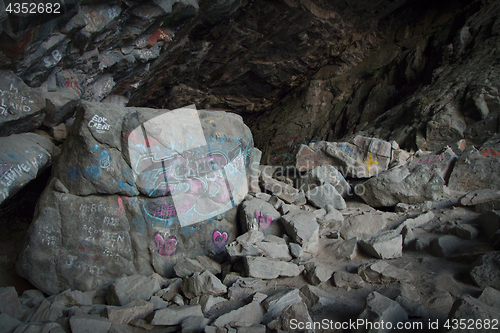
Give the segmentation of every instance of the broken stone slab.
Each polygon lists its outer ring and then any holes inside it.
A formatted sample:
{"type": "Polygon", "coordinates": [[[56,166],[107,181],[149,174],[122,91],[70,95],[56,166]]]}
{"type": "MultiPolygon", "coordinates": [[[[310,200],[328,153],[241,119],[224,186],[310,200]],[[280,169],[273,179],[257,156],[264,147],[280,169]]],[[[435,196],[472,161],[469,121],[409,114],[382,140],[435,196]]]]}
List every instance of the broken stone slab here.
{"type": "Polygon", "coordinates": [[[151,324],[157,326],[162,325],[166,325],[170,326],[174,325],[178,325],[188,318],[193,317],[204,317],[200,305],[194,305],[192,306],[188,305],[183,306],[171,306],[164,309],[157,310],[154,314],[151,320],[151,324]]]}
{"type": "Polygon", "coordinates": [[[90,332],[99,333],[107,333],[111,325],[109,319],[96,315],[90,315],[84,314],[82,315],[77,315],[73,316],[69,319],[69,323],[71,328],[71,332],[76,333],[86,333],[90,332]]]}
{"type": "Polygon", "coordinates": [[[45,169],[51,165],[58,155],[59,151],[49,137],[33,133],[25,133],[23,134],[14,134],[7,137],[0,137],[0,204],[15,194],[23,187],[42,173],[45,169]]]}
{"type": "Polygon", "coordinates": [[[15,331],[17,327],[18,327],[23,324],[22,323],[21,321],[8,315],[7,313],[1,313],[0,316],[0,324],[2,328],[2,332],[9,333],[11,333],[15,331]]]}
{"type": "Polygon", "coordinates": [[[237,327],[237,332],[235,333],[266,333],[266,326],[261,324],[257,324],[247,327],[237,327]]]}
{"type": "Polygon", "coordinates": [[[332,244],[328,245],[325,250],[334,260],[339,260],[343,261],[348,260],[352,260],[359,254],[358,247],[358,239],[356,237],[346,240],[339,239],[332,244]]]}
{"type": "Polygon", "coordinates": [[[368,212],[365,212],[347,217],[344,221],[340,229],[340,234],[343,239],[351,239],[356,237],[360,239],[367,238],[388,228],[393,220],[397,218],[397,214],[387,212],[372,211],[368,212]]]}
{"type": "Polygon", "coordinates": [[[262,252],[263,256],[273,259],[277,259],[285,261],[290,261],[292,258],[289,251],[286,241],[282,238],[272,235],[267,235],[264,240],[256,244],[257,248],[262,252]]]}
{"type": "Polygon", "coordinates": [[[492,240],[495,234],[500,228],[500,211],[494,210],[483,213],[478,220],[482,230],[485,236],[490,240],[492,240]]]}
{"type": "Polygon", "coordinates": [[[297,243],[302,246],[303,250],[310,253],[316,253],[319,248],[319,226],[316,220],[315,213],[303,211],[292,211],[282,217],[283,224],[288,235],[297,243]]]}
{"type": "Polygon", "coordinates": [[[487,286],[483,291],[479,297],[478,300],[490,306],[495,308],[500,309],[500,291],[491,287],[487,286]]]}
{"type": "Polygon", "coordinates": [[[152,296],[149,301],[150,302],[151,302],[153,306],[153,310],[157,310],[160,309],[165,308],[170,305],[169,304],[169,303],[162,299],[161,297],[157,296],[152,296]]]}
{"type": "MultiPolygon", "coordinates": [[[[396,327],[398,323],[408,320],[408,315],[404,309],[396,302],[387,297],[384,296],[377,292],[372,292],[367,296],[365,308],[362,313],[358,316],[358,320],[362,320],[373,323],[377,322],[381,323],[383,322],[392,324],[392,327],[396,327]]],[[[363,331],[371,331],[365,327],[363,331]]]]}
{"type": "Polygon", "coordinates": [[[200,304],[202,308],[202,312],[205,314],[214,306],[217,304],[227,301],[228,300],[222,297],[215,297],[211,295],[202,295],[200,298],[200,304]]]}
{"type": "Polygon", "coordinates": [[[192,298],[203,295],[203,294],[208,295],[218,296],[227,293],[227,287],[214,275],[209,271],[205,271],[202,273],[195,273],[189,278],[184,279],[181,284],[182,291],[187,298],[192,298]]]}
{"type": "Polygon", "coordinates": [[[2,100],[0,107],[0,136],[7,136],[13,134],[33,131],[41,125],[44,119],[45,115],[43,111],[46,105],[45,99],[36,91],[28,86],[16,75],[9,71],[2,70],[0,73],[0,92],[2,100]]]}
{"type": "Polygon", "coordinates": [[[320,219],[324,221],[324,223],[335,222],[343,222],[344,218],[342,214],[332,205],[331,204],[327,204],[325,208],[327,213],[320,219]]]}
{"type": "Polygon", "coordinates": [[[274,279],[280,276],[287,277],[291,277],[298,276],[301,272],[299,268],[296,264],[289,262],[282,261],[275,259],[271,259],[263,257],[253,257],[247,256],[244,261],[246,273],[248,277],[251,277],[263,279],[274,279]]]}
{"type": "Polygon", "coordinates": [[[108,318],[111,324],[115,325],[120,324],[127,324],[131,321],[137,319],[144,319],[148,315],[153,312],[153,303],[140,300],[133,300],[133,301],[124,306],[119,307],[117,306],[107,306],[105,311],[104,316],[108,318]]]}
{"type": "Polygon", "coordinates": [[[404,227],[413,228],[420,227],[424,225],[434,219],[435,216],[433,212],[429,211],[418,216],[419,217],[412,218],[408,218],[395,229],[400,234],[404,227]]]}
{"type": "Polygon", "coordinates": [[[500,210],[500,191],[493,189],[479,189],[481,190],[472,191],[468,193],[459,199],[460,204],[467,206],[475,206],[475,211],[479,213],[484,213],[491,210],[500,210]]]}
{"type": "Polygon", "coordinates": [[[304,145],[300,145],[299,149],[296,155],[296,169],[302,172],[311,170],[318,166],[325,165],[323,164],[331,165],[334,163],[334,159],[326,154],[320,149],[313,149],[308,146],[304,145]]]}
{"type": "Polygon", "coordinates": [[[450,257],[458,253],[462,249],[463,245],[463,241],[456,236],[452,235],[442,236],[437,238],[432,241],[430,245],[433,255],[440,257],[450,257]]]}
{"type": "Polygon", "coordinates": [[[364,283],[362,279],[359,275],[351,273],[344,271],[337,271],[333,273],[333,285],[339,288],[355,289],[359,289],[364,287],[364,283]]]}
{"type": "Polygon", "coordinates": [[[260,230],[265,234],[271,234],[279,236],[283,233],[283,228],[279,222],[280,214],[271,203],[255,198],[250,200],[244,200],[239,209],[239,216],[243,231],[244,232],[251,230],[260,230]]]}
{"type": "Polygon", "coordinates": [[[217,327],[223,327],[229,324],[234,327],[237,326],[243,326],[248,327],[256,324],[260,324],[263,320],[264,312],[259,301],[253,301],[239,308],[224,314],[218,317],[212,324],[217,327]]]}
{"type": "Polygon", "coordinates": [[[278,292],[277,293],[266,298],[262,303],[262,305],[266,311],[264,321],[262,322],[267,323],[278,316],[287,308],[294,304],[303,303],[303,300],[299,289],[294,289],[292,290],[286,290],[278,292]]]}
{"type": "Polygon", "coordinates": [[[252,295],[265,289],[266,283],[262,279],[249,277],[239,277],[232,285],[229,289],[228,293],[228,297],[230,300],[239,299],[245,299],[252,295]]]}
{"type": "Polygon", "coordinates": [[[149,300],[156,292],[160,291],[160,286],[158,281],[150,277],[139,275],[134,275],[117,279],[109,288],[106,297],[108,304],[111,305],[124,306],[134,300],[149,300]]]}
{"type": "Polygon", "coordinates": [[[445,191],[445,182],[442,176],[430,166],[425,164],[415,164],[417,165],[406,164],[406,165],[398,167],[385,171],[361,184],[358,193],[361,198],[368,204],[373,207],[387,207],[394,206],[399,203],[415,204],[429,200],[434,201],[442,197],[445,191]]]}
{"type": "MultiPolygon", "coordinates": [[[[486,319],[491,323],[500,317],[500,309],[492,307],[485,303],[468,295],[463,295],[453,303],[453,305],[447,317],[450,323],[459,322],[464,319],[466,319],[468,324],[471,319],[474,325],[470,328],[477,329],[475,325],[479,323],[484,324],[486,319]]],[[[470,332],[469,325],[466,325],[465,328],[459,326],[454,329],[452,324],[451,327],[445,328],[444,332],[470,332]]],[[[485,327],[480,326],[484,331],[485,327]]]]}
{"type": "Polygon", "coordinates": [[[67,308],[62,303],[58,302],[49,303],[45,298],[41,303],[37,310],[33,313],[26,316],[25,321],[36,322],[55,322],[58,318],[63,317],[63,311],[66,312],[67,308]]]}
{"type": "Polygon", "coordinates": [[[358,275],[360,275],[365,282],[375,284],[381,284],[399,281],[407,282],[411,281],[412,276],[409,272],[403,269],[400,269],[382,260],[379,260],[374,263],[361,265],[358,269],[358,275]]]}
{"type": "Polygon", "coordinates": [[[455,232],[459,238],[466,240],[471,240],[476,238],[479,234],[479,230],[475,227],[473,225],[467,224],[461,224],[455,228],[455,232]]]}
{"type": "Polygon", "coordinates": [[[211,320],[207,318],[201,317],[190,317],[182,321],[181,326],[181,331],[184,333],[196,333],[203,332],[205,328],[210,322],[211,320]]]}
{"type": "Polygon", "coordinates": [[[57,91],[51,91],[43,93],[42,96],[46,101],[45,116],[43,124],[48,127],[53,127],[60,124],[68,119],[73,116],[77,105],[80,99],[79,94],[74,90],[70,88],[57,91]]]}
{"type": "Polygon", "coordinates": [[[335,209],[342,210],[346,208],[346,204],[341,194],[337,191],[333,185],[327,183],[321,186],[317,186],[312,189],[308,190],[305,194],[306,198],[315,206],[319,208],[326,208],[327,205],[332,205],[335,209]]]}
{"type": "Polygon", "coordinates": [[[267,324],[267,327],[278,332],[290,332],[294,331],[298,327],[293,325],[295,319],[297,322],[294,323],[304,323],[305,326],[303,332],[308,332],[306,333],[314,332],[313,322],[310,315],[307,307],[304,302],[300,302],[291,305],[287,307],[275,318],[267,324]]]}
{"type": "MultiPolygon", "coordinates": [[[[34,332],[39,333],[48,332],[61,333],[65,332],[62,328],[60,324],[52,322],[53,323],[44,323],[36,322],[34,323],[23,323],[17,327],[14,331],[14,332],[19,333],[29,333],[34,332]]],[[[83,332],[87,332],[89,331],[75,330],[74,332],[83,333],[83,332]]],[[[101,330],[102,331],[95,331],[98,332],[106,332],[101,330]]]]}
{"type": "Polygon", "coordinates": [[[310,282],[312,284],[316,286],[320,284],[329,280],[332,276],[334,269],[318,263],[310,262],[305,265],[305,275],[310,282]]]}
{"type": "Polygon", "coordinates": [[[319,309],[331,304],[335,303],[335,300],[330,294],[318,287],[313,286],[309,285],[304,285],[300,290],[301,295],[305,304],[306,304],[308,309],[312,311],[319,309]]]}
{"type": "Polygon", "coordinates": [[[162,289],[153,295],[160,297],[166,301],[171,301],[175,296],[176,295],[181,293],[181,287],[182,279],[180,278],[174,278],[169,280],[169,283],[167,287],[162,289]]]}
{"type": "Polygon", "coordinates": [[[379,139],[360,136],[358,135],[348,142],[329,142],[322,148],[325,153],[334,159],[333,165],[346,177],[361,178],[367,178],[378,175],[382,171],[387,170],[391,156],[391,143],[379,139]]]}
{"type": "Polygon", "coordinates": [[[201,273],[206,270],[210,271],[213,275],[221,273],[221,267],[219,263],[211,259],[206,256],[198,256],[193,259],[187,258],[182,259],[174,266],[174,270],[177,276],[183,278],[191,276],[194,273],[201,273]]]}
{"type": "Polygon", "coordinates": [[[77,290],[67,290],[53,297],[52,302],[59,302],[63,303],[66,307],[77,306],[88,306],[92,305],[92,300],[87,294],[77,290]]]}
{"type": "Polygon", "coordinates": [[[498,290],[500,289],[500,251],[493,252],[487,253],[482,256],[473,263],[474,268],[470,272],[470,276],[474,283],[481,288],[492,287],[498,290]]]}
{"type": "Polygon", "coordinates": [[[24,312],[17,294],[15,287],[4,287],[0,289],[0,314],[6,314],[13,318],[18,319],[22,319],[24,312]]]}
{"type": "Polygon", "coordinates": [[[436,153],[422,154],[420,156],[416,156],[410,161],[409,165],[425,165],[429,166],[439,174],[443,179],[447,179],[451,172],[451,168],[453,164],[458,158],[457,156],[450,147],[447,147],[441,151],[436,153]]]}
{"type": "Polygon", "coordinates": [[[401,235],[397,231],[391,230],[389,231],[383,232],[375,235],[367,239],[362,239],[359,244],[362,249],[367,253],[377,258],[382,259],[392,259],[402,257],[403,240],[401,235]]]}
{"type": "Polygon", "coordinates": [[[258,256],[263,255],[262,250],[256,245],[264,240],[264,234],[259,230],[250,230],[243,234],[237,237],[235,241],[227,245],[226,244],[227,253],[232,257],[249,256],[258,256]]]}
{"type": "Polygon", "coordinates": [[[332,185],[343,197],[347,197],[348,195],[352,195],[350,186],[343,176],[334,166],[327,164],[323,164],[323,165],[315,167],[311,170],[307,172],[306,176],[298,178],[299,182],[298,188],[306,192],[313,189],[314,187],[323,185],[328,184],[332,185]]]}
{"type": "Polygon", "coordinates": [[[496,175],[497,171],[500,167],[500,146],[494,136],[493,138],[484,143],[479,150],[472,147],[464,152],[456,162],[449,180],[449,188],[452,190],[467,192],[483,189],[489,189],[500,190],[500,179],[496,175]]]}

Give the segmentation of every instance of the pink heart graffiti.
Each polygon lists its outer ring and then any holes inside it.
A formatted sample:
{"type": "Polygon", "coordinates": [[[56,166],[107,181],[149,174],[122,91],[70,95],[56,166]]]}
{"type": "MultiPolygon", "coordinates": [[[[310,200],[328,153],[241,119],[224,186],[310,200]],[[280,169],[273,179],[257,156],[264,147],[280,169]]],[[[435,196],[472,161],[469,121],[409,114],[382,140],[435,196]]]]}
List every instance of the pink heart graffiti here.
{"type": "Polygon", "coordinates": [[[226,242],[228,238],[228,236],[227,232],[214,231],[213,236],[213,240],[215,244],[219,249],[220,250],[224,247],[226,242]]]}
{"type": "Polygon", "coordinates": [[[255,213],[257,221],[262,228],[265,229],[270,225],[273,220],[273,217],[269,215],[265,215],[258,211],[255,212],[255,213]]]}
{"type": "Polygon", "coordinates": [[[163,236],[158,233],[154,236],[155,243],[159,254],[165,256],[171,256],[176,250],[177,244],[177,240],[175,236],[171,236],[166,241],[163,237],[163,236]]]}

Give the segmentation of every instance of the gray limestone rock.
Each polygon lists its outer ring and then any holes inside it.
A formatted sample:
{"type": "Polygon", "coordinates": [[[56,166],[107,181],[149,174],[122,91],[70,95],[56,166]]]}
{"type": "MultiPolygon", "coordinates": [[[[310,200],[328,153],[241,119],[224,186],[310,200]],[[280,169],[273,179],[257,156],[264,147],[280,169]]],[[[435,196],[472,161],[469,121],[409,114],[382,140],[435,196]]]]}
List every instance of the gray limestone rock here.
{"type": "Polygon", "coordinates": [[[463,241],[456,236],[452,235],[445,235],[447,236],[442,236],[433,240],[430,245],[432,252],[435,256],[442,257],[448,257],[452,256],[457,253],[462,249],[463,245],[463,241]]]}
{"type": "Polygon", "coordinates": [[[131,321],[137,319],[144,319],[148,315],[153,312],[153,303],[142,300],[134,300],[129,303],[125,305],[120,307],[116,306],[107,306],[105,311],[105,315],[113,325],[118,324],[127,324],[131,321]]]}
{"type": "Polygon", "coordinates": [[[358,248],[358,239],[356,237],[346,240],[340,239],[333,243],[327,246],[325,250],[334,260],[342,260],[342,261],[354,259],[359,253],[358,248]]]}
{"type": "Polygon", "coordinates": [[[472,147],[464,152],[460,157],[455,165],[449,181],[449,186],[452,190],[468,192],[483,189],[500,190],[500,180],[495,176],[496,172],[500,166],[500,156],[498,153],[500,146],[497,139],[493,138],[483,144],[479,150],[472,147]]]}
{"type": "Polygon", "coordinates": [[[18,319],[22,319],[23,314],[24,316],[23,310],[16,291],[14,287],[4,287],[0,289],[0,314],[6,314],[13,318],[18,319]]]}
{"type": "Polygon", "coordinates": [[[204,332],[205,327],[211,322],[211,320],[207,318],[201,317],[190,317],[182,321],[181,326],[182,333],[195,333],[204,332]]]}
{"type": "Polygon", "coordinates": [[[202,273],[195,273],[189,278],[184,279],[181,284],[182,291],[187,298],[192,298],[203,295],[203,294],[208,295],[218,296],[227,293],[227,287],[214,275],[209,271],[205,271],[202,273]]]}
{"type": "Polygon", "coordinates": [[[320,284],[329,280],[332,276],[334,269],[321,264],[316,263],[314,262],[310,262],[305,265],[305,275],[310,282],[312,284],[316,286],[320,284]]]}
{"type": "Polygon", "coordinates": [[[2,328],[2,332],[9,333],[11,333],[15,331],[18,326],[22,325],[22,322],[19,320],[10,316],[6,313],[1,313],[0,316],[0,324],[2,328]]]}
{"type": "Polygon", "coordinates": [[[178,325],[188,318],[193,317],[204,317],[200,305],[195,305],[191,306],[185,305],[187,306],[171,306],[164,309],[157,310],[151,320],[151,324],[156,326],[161,325],[178,325]]]}
{"type": "Polygon", "coordinates": [[[28,86],[16,75],[9,71],[2,70],[0,73],[0,92],[1,96],[0,115],[0,136],[6,136],[17,133],[28,132],[37,129],[43,122],[45,115],[43,111],[46,105],[45,100],[41,94],[28,86]]]}
{"type": "Polygon", "coordinates": [[[461,224],[455,228],[455,232],[459,238],[460,237],[461,239],[470,240],[475,239],[479,234],[479,230],[475,227],[473,225],[467,224],[461,224]]]}
{"type": "Polygon", "coordinates": [[[319,248],[319,226],[316,220],[315,213],[303,211],[292,211],[281,217],[287,233],[296,243],[300,244],[305,252],[316,253],[319,248]]]}
{"type": "Polygon", "coordinates": [[[333,185],[327,183],[321,186],[317,186],[312,189],[308,190],[305,194],[307,199],[315,206],[319,208],[324,208],[328,205],[332,205],[336,209],[342,210],[346,208],[346,204],[341,194],[337,191],[333,185]]]}
{"type": "Polygon", "coordinates": [[[245,269],[248,276],[251,277],[263,279],[274,279],[280,276],[289,277],[296,276],[300,274],[300,270],[298,266],[294,263],[286,262],[275,259],[271,259],[263,257],[251,257],[247,256],[245,259],[245,269]]]}
{"type": "Polygon", "coordinates": [[[55,302],[57,301],[62,303],[66,306],[68,307],[75,306],[88,306],[92,305],[92,301],[91,299],[87,294],[77,290],[68,290],[56,295],[53,299],[54,303],[55,302]]]}
{"type": "Polygon", "coordinates": [[[407,282],[411,281],[412,276],[407,270],[401,269],[389,264],[382,260],[380,260],[374,263],[361,265],[358,269],[358,273],[366,283],[381,284],[388,283],[398,281],[403,282],[407,282]]]}
{"type": "Polygon", "coordinates": [[[360,240],[360,247],[367,253],[377,258],[382,259],[389,259],[398,258],[402,256],[403,240],[401,235],[396,231],[390,230],[373,236],[367,239],[360,240]]]}
{"type": "MultiPolygon", "coordinates": [[[[474,325],[473,327],[480,322],[482,326],[487,318],[491,322],[496,319],[497,321],[500,316],[500,309],[492,307],[485,303],[468,295],[464,295],[454,302],[447,319],[449,319],[452,324],[456,319],[460,323],[460,319],[466,319],[468,324],[471,319],[474,325]]],[[[454,324],[449,326],[451,327],[445,328],[444,332],[471,332],[469,325],[453,328],[454,324]]],[[[482,330],[486,330],[483,325],[482,330]]]]}
{"type": "Polygon", "coordinates": [[[109,288],[106,297],[108,304],[112,305],[123,306],[135,300],[149,300],[154,294],[160,290],[160,286],[157,280],[150,277],[139,275],[132,275],[134,276],[123,277],[116,280],[109,288]]]}
{"type": "Polygon", "coordinates": [[[481,288],[485,288],[489,286],[496,289],[500,289],[500,252],[492,252],[485,254],[478,259],[473,263],[474,267],[470,272],[470,276],[474,283],[481,288]]]}
{"type": "Polygon", "coordinates": [[[500,309],[500,291],[494,288],[487,286],[483,291],[479,297],[478,300],[490,306],[495,308],[500,309]]]}
{"type": "Polygon", "coordinates": [[[408,218],[395,229],[397,232],[401,232],[405,227],[412,228],[420,227],[424,225],[434,219],[435,216],[433,212],[429,211],[418,216],[419,217],[412,218],[408,218]]]}
{"type": "Polygon", "coordinates": [[[214,326],[219,327],[223,327],[228,324],[232,326],[244,326],[246,327],[261,323],[263,319],[264,312],[259,301],[253,301],[248,304],[224,314],[218,317],[213,323],[214,326]]]}
{"type": "Polygon", "coordinates": [[[484,235],[490,240],[494,237],[495,233],[500,229],[500,211],[494,210],[483,213],[478,220],[484,235]]]}
{"type": "Polygon", "coordinates": [[[409,162],[403,166],[399,166],[381,173],[376,177],[370,179],[362,184],[362,189],[359,190],[359,194],[366,203],[373,207],[383,207],[394,206],[399,203],[413,204],[423,202],[427,200],[436,200],[442,197],[444,193],[445,181],[439,168],[435,168],[433,163],[429,163],[425,162],[413,163],[409,162]]]}
{"type": "Polygon", "coordinates": [[[228,300],[222,297],[215,297],[211,295],[202,295],[200,298],[200,304],[202,308],[202,312],[205,314],[215,305],[219,303],[227,301],[228,300]]]}
{"type": "Polygon", "coordinates": [[[460,204],[467,206],[474,206],[476,212],[480,213],[484,213],[491,210],[500,210],[500,191],[495,189],[479,189],[468,193],[459,199],[460,204]]]}
{"type": "Polygon", "coordinates": [[[337,271],[333,273],[333,284],[337,287],[341,288],[354,289],[359,289],[363,287],[364,283],[362,279],[359,275],[351,273],[349,273],[345,271],[337,271]]]}
{"type": "Polygon", "coordinates": [[[59,150],[50,139],[45,136],[33,133],[25,133],[23,134],[16,134],[6,137],[0,137],[0,203],[11,197],[32,180],[42,173],[47,167],[51,165],[56,158],[59,150]]]}
{"type": "Polygon", "coordinates": [[[303,299],[304,303],[306,304],[308,309],[314,311],[320,308],[322,308],[328,305],[335,303],[335,299],[327,292],[318,287],[313,286],[309,285],[304,285],[300,290],[300,295],[303,299]]]}
{"type": "Polygon", "coordinates": [[[285,290],[268,297],[264,300],[262,304],[266,312],[264,320],[264,324],[268,322],[280,315],[284,310],[292,305],[299,303],[304,303],[299,289],[294,289],[289,291],[285,290]]]}
{"type": "Polygon", "coordinates": [[[198,256],[193,259],[187,258],[182,259],[174,266],[174,270],[177,276],[182,278],[191,276],[194,273],[201,273],[207,270],[213,274],[217,274],[221,273],[221,267],[219,263],[211,259],[206,256],[198,256]]]}
{"type": "Polygon", "coordinates": [[[63,317],[63,312],[67,311],[67,307],[65,307],[63,303],[57,302],[49,303],[45,298],[41,303],[37,310],[33,313],[28,315],[25,320],[32,322],[55,322],[58,318],[63,317]]]}
{"type": "Polygon", "coordinates": [[[70,118],[74,114],[75,110],[80,98],[79,94],[74,90],[74,89],[68,88],[63,90],[47,92],[41,95],[46,101],[46,106],[45,111],[46,115],[44,119],[43,124],[48,127],[53,127],[60,124],[70,118]]]}
{"type": "Polygon", "coordinates": [[[382,231],[387,229],[391,221],[395,216],[396,214],[393,213],[374,211],[362,212],[360,214],[353,215],[346,218],[340,229],[340,234],[343,239],[349,239],[357,237],[357,238],[361,239],[369,237],[382,231]]]}
{"type": "Polygon", "coordinates": [[[283,228],[279,220],[280,214],[270,203],[260,199],[255,198],[250,200],[244,200],[239,209],[240,221],[242,225],[243,232],[251,230],[259,230],[266,234],[271,234],[280,236],[283,232],[283,228]]]}
{"type": "MultiPolygon", "coordinates": [[[[358,316],[358,320],[360,319],[374,323],[375,322],[380,322],[391,323],[392,327],[396,327],[397,323],[407,321],[408,316],[404,309],[396,302],[376,292],[373,293],[369,294],[367,298],[365,308],[362,313],[358,316]]],[[[368,328],[358,328],[357,332],[369,332],[368,328]]],[[[379,332],[388,332],[391,330],[376,330],[379,332]]]]}
{"type": "Polygon", "coordinates": [[[69,320],[70,325],[72,333],[107,333],[111,325],[110,321],[106,318],[101,317],[97,315],[87,315],[78,315],[72,316],[69,320]]]}

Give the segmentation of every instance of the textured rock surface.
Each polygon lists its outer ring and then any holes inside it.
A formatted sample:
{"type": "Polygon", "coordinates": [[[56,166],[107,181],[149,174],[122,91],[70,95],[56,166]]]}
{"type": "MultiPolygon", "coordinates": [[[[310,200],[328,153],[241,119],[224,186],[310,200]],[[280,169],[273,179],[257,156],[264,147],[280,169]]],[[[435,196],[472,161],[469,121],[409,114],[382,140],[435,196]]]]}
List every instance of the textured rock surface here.
{"type": "Polygon", "coordinates": [[[0,137],[0,203],[1,203],[16,193],[29,182],[37,177],[42,171],[53,163],[57,156],[58,150],[50,139],[44,136],[33,133],[26,133],[22,134],[16,134],[6,137],[0,137]]]}
{"type": "Polygon", "coordinates": [[[84,103],[79,110],[77,118],[59,160],[53,169],[53,181],[40,199],[25,249],[20,257],[18,268],[20,273],[44,291],[53,294],[68,288],[86,290],[92,289],[122,274],[151,274],[151,264],[160,274],[172,274],[173,267],[179,258],[211,253],[217,255],[224,252],[226,244],[235,238],[236,219],[234,206],[243,199],[248,189],[246,174],[252,145],[252,136],[239,117],[218,112],[185,110],[182,116],[176,111],[169,112],[147,109],[120,108],[112,105],[84,103]],[[200,126],[186,138],[181,128],[178,136],[169,132],[156,132],[155,127],[159,120],[155,116],[181,121],[193,116],[200,126]],[[140,123],[151,132],[146,144],[141,128],[140,123]],[[165,173],[171,175],[169,184],[156,176],[165,173]],[[197,223],[215,216],[221,217],[210,222],[197,223]],[[188,236],[193,230],[197,230],[195,238],[188,236]],[[221,134],[230,129],[226,137],[221,134]],[[45,272],[37,275],[39,268],[45,272]],[[201,122],[207,131],[205,135],[201,122]]]}

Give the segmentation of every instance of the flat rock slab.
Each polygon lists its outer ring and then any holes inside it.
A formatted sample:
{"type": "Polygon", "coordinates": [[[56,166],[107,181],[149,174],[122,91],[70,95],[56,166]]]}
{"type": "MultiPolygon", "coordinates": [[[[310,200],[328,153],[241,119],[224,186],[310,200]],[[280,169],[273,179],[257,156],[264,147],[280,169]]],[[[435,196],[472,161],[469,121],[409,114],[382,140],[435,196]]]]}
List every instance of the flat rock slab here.
{"type": "Polygon", "coordinates": [[[288,235],[297,243],[302,246],[302,248],[305,252],[316,253],[319,248],[319,226],[317,222],[317,219],[314,213],[300,210],[296,210],[290,212],[282,217],[282,222],[288,235]]]}
{"type": "Polygon", "coordinates": [[[16,134],[6,137],[0,137],[0,204],[7,199],[16,193],[28,183],[35,178],[46,168],[51,165],[56,158],[59,151],[51,140],[44,136],[33,133],[26,133],[22,134],[16,134]]]}
{"type": "Polygon", "coordinates": [[[11,72],[1,70],[0,75],[0,136],[6,136],[17,133],[28,132],[37,129],[43,122],[45,115],[43,111],[46,105],[45,99],[36,91],[25,84],[18,76],[11,72]]]}
{"type": "MultiPolygon", "coordinates": [[[[486,319],[491,323],[497,321],[500,316],[500,309],[492,307],[485,303],[468,295],[464,295],[455,301],[449,314],[448,317],[450,323],[458,322],[459,324],[461,319],[466,319],[467,323],[472,319],[474,326],[478,323],[484,324],[486,319]]],[[[452,327],[445,328],[444,332],[471,332],[471,330],[467,324],[465,328],[459,328],[453,329],[453,324],[452,327]]],[[[482,331],[489,331],[483,328],[482,331]]]]}
{"type": "Polygon", "coordinates": [[[207,270],[213,274],[217,274],[221,273],[221,265],[217,262],[211,259],[206,256],[198,256],[193,259],[187,258],[182,259],[174,266],[174,270],[177,276],[182,278],[191,276],[194,273],[201,273],[207,270]]]}
{"type": "Polygon", "coordinates": [[[251,230],[260,230],[265,234],[271,234],[279,236],[283,233],[283,228],[279,220],[281,216],[279,212],[269,203],[263,200],[256,198],[249,200],[244,200],[239,209],[240,219],[243,231],[244,232],[251,230]]]}
{"type": "Polygon", "coordinates": [[[109,319],[101,317],[97,315],[75,315],[70,317],[69,324],[70,322],[71,331],[75,333],[107,333],[111,325],[109,319]]]}
{"type": "Polygon", "coordinates": [[[235,326],[251,326],[256,324],[260,324],[263,320],[264,312],[259,302],[253,300],[252,302],[235,310],[229,312],[218,317],[213,323],[214,326],[219,327],[223,327],[228,324],[231,324],[235,326]]]}
{"type": "Polygon", "coordinates": [[[300,275],[300,269],[296,264],[275,259],[270,259],[263,257],[245,257],[245,268],[248,276],[251,277],[263,279],[274,279],[280,276],[287,277],[292,277],[300,275]]]}
{"type": "Polygon", "coordinates": [[[184,294],[187,298],[192,298],[203,295],[209,295],[218,296],[227,293],[227,287],[214,275],[209,271],[204,271],[202,274],[195,273],[190,277],[182,281],[181,286],[182,290],[184,294]]]}
{"type": "Polygon", "coordinates": [[[360,240],[360,247],[367,253],[377,258],[382,259],[390,259],[402,257],[402,251],[403,247],[402,244],[403,240],[401,235],[396,231],[391,230],[383,233],[377,234],[367,239],[360,240]]]}
{"type": "Polygon", "coordinates": [[[359,267],[358,273],[362,278],[365,282],[370,283],[380,284],[393,282],[398,281],[403,282],[407,282],[411,281],[412,277],[408,271],[401,269],[389,264],[382,260],[381,260],[371,264],[366,264],[359,267]]]}
{"type": "Polygon", "coordinates": [[[134,276],[123,277],[118,279],[108,288],[108,292],[106,297],[108,304],[112,305],[123,306],[135,300],[148,300],[157,292],[161,289],[159,283],[156,279],[150,277],[139,275],[132,275],[134,276]]]}
{"type": "Polygon", "coordinates": [[[481,288],[492,287],[500,291],[500,252],[496,251],[485,254],[474,263],[475,267],[471,270],[470,275],[471,278],[474,282],[477,285],[481,288]]]}
{"type": "Polygon", "coordinates": [[[367,321],[374,323],[379,322],[391,323],[393,328],[399,323],[408,320],[408,315],[404,309],[397,302],[392,300],[389,298],[382,295],[377,292],[374,292],[368,295],[365,308],[358,318],[367,321]]]}
{"type": "Polygon", "coordinates": [[[190,317],[204,317],[200,305],[194,305],[192,306],[180,306],[176,307],[172,306],[164,309],[157,310],[154,314],[154,316],[151,321],[151,324],[156,326],[159,325],[168,325],[168,326],[181,324],[184,320],[190,317]]]}

